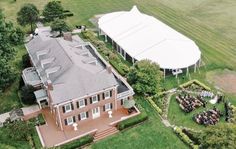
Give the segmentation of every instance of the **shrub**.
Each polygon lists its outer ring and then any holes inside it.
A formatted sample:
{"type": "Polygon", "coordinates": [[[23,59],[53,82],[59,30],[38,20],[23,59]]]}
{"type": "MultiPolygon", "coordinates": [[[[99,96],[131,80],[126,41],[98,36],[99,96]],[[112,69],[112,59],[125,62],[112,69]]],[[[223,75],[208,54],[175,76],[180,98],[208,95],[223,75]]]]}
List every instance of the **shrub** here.
{"type": "Polygon", "coordinates": [[[197,149],[198,147],[198,145],[195,145],[193,141],[184,133],[183,133],[182,129],[176,126],[173,128],[174,131],[182,141],[190,146],[190,147],[195,149],[196,148],[197,149]]]}
{"type": "Polygon", "coordinates": [[[142,113],[136,116],[120,122],[121,123],[118,123],[117,127],[119,130],[123,130],[124,129],[135,125],[144,121],[148,119],[148,117],[146,113],[146,112],[143,111],[142,113]]]}
{"type": "Polygon", "coordinates": [[[22,56],[22,67],[24,68],[31,67],[31,64],[29,54],[26,54],[22,56]]]}
{"type": "Polygon", "coordinates": [[[162,113],[162,109],[157,106],[155,102],[150,98],[152,97],[148,97],[147,99],[149,102],[157,112],[161,115],[162,113]]]}
{"type": "Polygon", "coordinates": [[[77,140],[75,140],[73,141],[68,143],[61,146],[60,145],[61,149],[73,149],[78,148],[89,143],[93,142],[93,137],[90,135],[86,135],[88,136],[85,136],[77,140]]]}
{"type": "Polygon", "coordinates": [[[30,85],[26,85],[22,87],[21,92],[21,100],[24,104],[31,105],[35,103],[36,102],[36,98],[34,94],[34,87],[30,85]]]}
{"type": "Polygon", "coordinates": [[[192,80],[180,85],[179,87],[181,88],[185,88],[194,83],[202,87],[206,90],[210,91],[212,89],[199,81],[195,79],[193,80],[192,80]]]}

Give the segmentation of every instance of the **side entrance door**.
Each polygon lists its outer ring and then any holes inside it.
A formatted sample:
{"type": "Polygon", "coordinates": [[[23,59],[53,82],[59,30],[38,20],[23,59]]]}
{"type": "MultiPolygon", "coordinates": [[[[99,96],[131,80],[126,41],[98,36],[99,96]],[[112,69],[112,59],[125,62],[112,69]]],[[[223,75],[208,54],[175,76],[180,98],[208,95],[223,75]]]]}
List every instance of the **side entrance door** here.
{"type": "Polygon", "coordinates": [[[93,119],[100,117],[100,107],[97,107],[93,109],[92,110],[93,119]]]}

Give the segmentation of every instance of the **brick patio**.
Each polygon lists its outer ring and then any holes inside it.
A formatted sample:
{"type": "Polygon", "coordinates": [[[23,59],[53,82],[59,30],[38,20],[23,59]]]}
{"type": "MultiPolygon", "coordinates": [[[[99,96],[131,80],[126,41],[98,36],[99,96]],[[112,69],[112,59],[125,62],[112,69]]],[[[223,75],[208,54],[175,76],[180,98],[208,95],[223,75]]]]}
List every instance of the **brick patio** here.
{"type": "Polygon", "coordinates": [[[39,126],[39,132],[41,136],[41,138],[45,147],[50,147],[57,146],[81,137],[88,134],[95,134],[96,132],[100,132],[110,128],[111,127],[117,124],[118,122],[131,117],[135,116],[139,114],[139,111],[136,112],[129,115],[126,109],[121,109],[114,112],[113,112],[112,116],[114,117],[108,119],[108,115],[101,115],[99,118],[91,120],[86,120],[82,123],[78,125],[78,130],[76,131],[73,130],[73,126],[71,126],[71,129],[62,131],[60,129],[56,124],[54,119],[51,114],[49,109],[47,108],[42,110],[42,112],[46,121],[46,124],[44,125],[39,126]]]}

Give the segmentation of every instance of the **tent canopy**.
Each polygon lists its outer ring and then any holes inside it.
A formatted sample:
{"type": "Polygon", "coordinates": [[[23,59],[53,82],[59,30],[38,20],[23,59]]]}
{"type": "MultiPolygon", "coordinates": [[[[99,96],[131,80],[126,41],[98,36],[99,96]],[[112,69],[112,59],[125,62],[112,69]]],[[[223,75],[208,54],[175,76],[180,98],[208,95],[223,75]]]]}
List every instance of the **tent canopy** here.
{"type": "Polygon", "coordinates": [[[130,11],[123,11],[110,13],[103,16],[99,19],[98,23],[99,27],[103,33],[107,35],[114,41],[127,53],[132,57],[138,60],[148,59],[158,63],[162,69],[174,69],[185,68],[195,64],[201,58],[201,53],[198,47],[195,42],[180,33],[153,17],[141,13],[135,5],[130,11]]]}

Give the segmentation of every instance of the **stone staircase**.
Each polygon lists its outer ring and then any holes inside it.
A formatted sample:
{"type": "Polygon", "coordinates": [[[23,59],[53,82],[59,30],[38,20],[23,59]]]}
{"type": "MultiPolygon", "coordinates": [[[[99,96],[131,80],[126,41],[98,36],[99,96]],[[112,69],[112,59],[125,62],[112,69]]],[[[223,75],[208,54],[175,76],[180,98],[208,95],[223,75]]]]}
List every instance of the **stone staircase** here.
{"type": "Polygon", "coordinates": [[[94,136],[94,142],[96,142],[107,137],[108,136],[112,135],[119,132],[119,130],[115,127],[109,127],[109,128],[102,131],[97,132],[94,136]]]}

